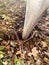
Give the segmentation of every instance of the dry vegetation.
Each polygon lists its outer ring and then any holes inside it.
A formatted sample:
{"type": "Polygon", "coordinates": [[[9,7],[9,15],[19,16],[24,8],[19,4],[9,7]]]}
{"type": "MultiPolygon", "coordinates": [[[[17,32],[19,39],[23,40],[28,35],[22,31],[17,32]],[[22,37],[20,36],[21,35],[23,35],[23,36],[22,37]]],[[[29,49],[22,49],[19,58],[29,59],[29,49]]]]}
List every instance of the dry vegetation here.
{"type": "Polygon", "coordinates": [[[29,37],[27,38],[29,39],[23,40],[22,38],[22,34],[24,22],[25,12],[25,4],[23,0],[3,0],[5,1],[1,0],[0,1],[0,65],[49,65],[49,12],[48,12],[45,14],[43,16],[36,27],[34,29],[31,33],[29,37]]]}

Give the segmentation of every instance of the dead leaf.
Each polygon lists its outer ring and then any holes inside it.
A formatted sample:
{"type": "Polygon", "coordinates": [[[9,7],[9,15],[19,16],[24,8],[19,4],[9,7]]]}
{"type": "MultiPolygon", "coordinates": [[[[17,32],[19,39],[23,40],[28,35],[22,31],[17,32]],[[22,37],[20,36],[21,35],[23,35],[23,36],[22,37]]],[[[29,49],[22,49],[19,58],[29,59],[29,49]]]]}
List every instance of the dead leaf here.
{"type": "Polygon", "coordinates": [[[44,61],[47,63],[49,63],[49,59],[45,57],[44,56],[44,61]]]}
{"type": "Polygon", "coordinates": [[[36,47],[35,46],[32,50],[32,54],[33,56],[37,56],[38,52],[36,47]]]}
{"type": "Polygon", "coordinates": [[[16,54],[17,55],[21,54],[21,51],[17,51],[16,54]]]}
{"type": "Polygon", "coordinates": [[[32,55],[31,51],[30,53],[29,51],[28,56],[31,57],[32,55]]]}
{"type": "Polygon", "coordinates": [[[42,46],[45,47],[47,46],[47,43],[45,41],[41,41],[42,46]]]}
{"type": "Polygon", "coordinates": [[[44,63],[42,61],[40,65],[44,65],[44,63]]]}

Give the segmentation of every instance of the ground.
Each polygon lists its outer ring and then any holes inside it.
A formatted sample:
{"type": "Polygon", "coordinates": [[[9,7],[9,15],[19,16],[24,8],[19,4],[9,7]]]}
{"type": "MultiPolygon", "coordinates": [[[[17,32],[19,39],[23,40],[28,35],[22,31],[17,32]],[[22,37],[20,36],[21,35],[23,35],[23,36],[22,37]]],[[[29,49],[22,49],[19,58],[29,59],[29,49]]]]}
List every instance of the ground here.
{"type": "Polygon", "coordinates": [[[22,39],[22,34],[24,22],[25,16],[25,9],[26,11],[25,2],[22,0],[13,0],[15,1],[11,0],[6,1],[8,0],[6,0],[2,1],[4,0],[0,0],[0,65],[49,65],[49,12],[46,12],[46,15],[45,13],[41,19],[38,24],[31,33],[29,37],[25,40],[22,39]]]}

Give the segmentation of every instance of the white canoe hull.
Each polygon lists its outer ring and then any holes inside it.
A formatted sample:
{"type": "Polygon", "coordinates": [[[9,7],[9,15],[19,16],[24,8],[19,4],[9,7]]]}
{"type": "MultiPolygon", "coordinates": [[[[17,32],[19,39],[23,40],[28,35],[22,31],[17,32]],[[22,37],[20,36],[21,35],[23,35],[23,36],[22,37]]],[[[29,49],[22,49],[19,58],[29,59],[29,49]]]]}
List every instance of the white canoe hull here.
{"type": "Polygon", "coordinates": [[[49,0],[27,0],[26,7],[26,12],[24,24],[24,27],[22,35],[22,36],[25,40],[29,35],[38,22],[37,20],[39,20],[39,18],[42,14],[49,6],[49,0]]]}

